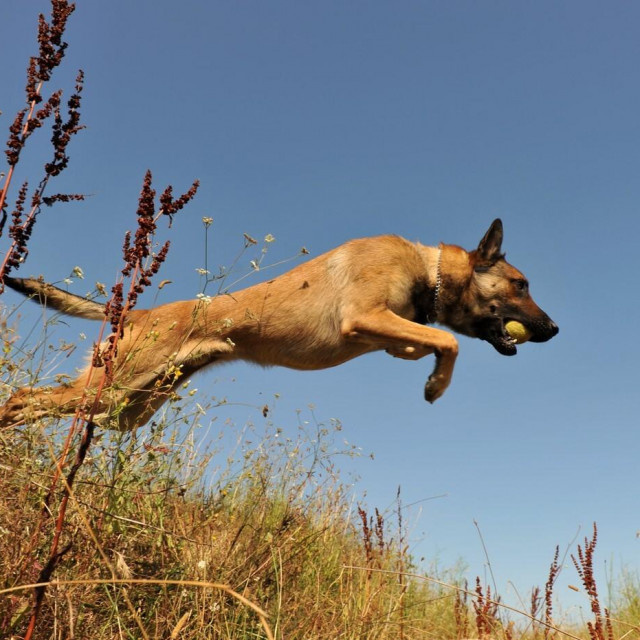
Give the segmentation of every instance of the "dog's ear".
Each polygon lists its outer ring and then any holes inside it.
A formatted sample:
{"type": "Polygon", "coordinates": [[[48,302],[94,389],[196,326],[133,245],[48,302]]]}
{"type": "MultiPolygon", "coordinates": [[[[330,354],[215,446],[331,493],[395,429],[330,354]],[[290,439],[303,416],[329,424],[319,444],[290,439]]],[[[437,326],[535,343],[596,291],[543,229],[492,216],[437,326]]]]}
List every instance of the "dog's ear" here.
{"type": "Polygon", "coordinates": [[[480,262],[492,264],[504,256],[501,252],[501,248],[503,237],[503,227],[501,219],[495,219],[486,233],[480,242],[477,249],[477,256],[480,262]]]}

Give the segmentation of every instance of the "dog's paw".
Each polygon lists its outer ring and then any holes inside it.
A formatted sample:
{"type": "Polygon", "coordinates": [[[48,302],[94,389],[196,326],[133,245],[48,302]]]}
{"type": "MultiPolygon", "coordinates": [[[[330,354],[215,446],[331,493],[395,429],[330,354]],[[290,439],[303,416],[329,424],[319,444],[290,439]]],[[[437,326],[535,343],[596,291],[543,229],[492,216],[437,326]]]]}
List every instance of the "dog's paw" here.
{"type": "Polygon", "coordinates": [[[0,428],[15,426],[17,426],[24,423],[25,419],[24,413],[25,407],[23,403],[13,397],[8,400],[6,404],[0,408],[0,428]]]}
{"type": "Polygon", "coordinates": [[[434,402],[442,396],[448,386],[449,382],[445,377],[437,374],[430,376],[426,384],[425,383],[424,394],[425,400],[430,403],[434,402]]]}

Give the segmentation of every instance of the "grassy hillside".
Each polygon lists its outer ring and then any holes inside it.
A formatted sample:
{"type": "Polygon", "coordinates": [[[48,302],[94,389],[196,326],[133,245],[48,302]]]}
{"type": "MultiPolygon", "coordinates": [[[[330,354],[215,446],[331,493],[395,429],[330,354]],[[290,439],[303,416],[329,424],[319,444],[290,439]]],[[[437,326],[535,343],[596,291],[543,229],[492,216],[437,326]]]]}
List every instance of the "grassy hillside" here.
{"type": "MultiPolygon", "coordinates": [[[[632,576],[626,576],[617,596],[617,611],[612,617],[626,622],[608,622],[590,574],[593,563],[593,540],[585,541],[577,561],[592,592],[595,614],[591,629],[555,629],[552,586],[556,565],[547,587],[533,592],[531,610],[520,615],[498,606],[499,597],[479,583],[466,587],[456,569],[433,574],[410,557],[400,502],[392,514],[383,514],[358,504],[353,486],[342,482],[338,467],[343,453],[336,448],[339,423],[302,425],[296,438],[288,438],[274,425],[260,431],[254,427],[224,426],[241,434],[233,454],[201,450],[203,408],[193,403],[187,383],[155,425],[130,434],[98,433],[76,477],[64,521],[56,521],[66,491],[55,470],[66,446],[68,424],[36,422],[25,427],[4,430],[0,436],[0,626],[2,637],[23,637],[33,611],[34,588],[23,588],[43,580],[48,566],[53,567],[32,636],[39,638],[212,638],[389,639],[430,638],[614,638],[637,637],[640,619],[639,590],[632,576]],[[51,563],[52,541],[59,534],[56,562],[51,563]]],[[[10,356],[4,360],[6,378],[20,371],[10,356]]]]}

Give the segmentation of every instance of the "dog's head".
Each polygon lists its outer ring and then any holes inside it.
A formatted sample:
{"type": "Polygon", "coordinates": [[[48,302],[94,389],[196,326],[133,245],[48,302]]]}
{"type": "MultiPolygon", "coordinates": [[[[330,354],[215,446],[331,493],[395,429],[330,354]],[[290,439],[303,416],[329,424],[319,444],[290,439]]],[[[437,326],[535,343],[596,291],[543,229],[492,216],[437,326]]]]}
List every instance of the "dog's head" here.
{"type": "Polygon", "coordinates": [[[461,313],[455,313],[450,326],[461,333],[488,341],[502,355],[515,355],[517,351],[516,343],[505,330],[505,324],[512,319],[522,323],[531,334],[530,340],[534,342],[543,342],[549,340],[558,333],[558,327],[545,312],[540,309],[530,295],[528,281],[522,273],[506,261],[502,252],[503,228],[501,220],[496,219],[480,242],[477,249],[469,253],[470,273],[464,290],[459,301],[461,313]]]}

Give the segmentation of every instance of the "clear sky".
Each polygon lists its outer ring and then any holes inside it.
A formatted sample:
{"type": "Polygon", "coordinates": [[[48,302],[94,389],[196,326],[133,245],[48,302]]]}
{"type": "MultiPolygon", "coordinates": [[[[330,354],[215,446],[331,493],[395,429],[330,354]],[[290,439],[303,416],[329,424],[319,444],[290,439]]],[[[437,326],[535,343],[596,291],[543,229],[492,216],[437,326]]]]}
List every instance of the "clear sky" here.
{"type": "MultiPolygon", "coordinates": [[[[639,432],[638,349],[640,211],[640,4],[629,2],[555,1],[257,2],[115,0],[80,3],[66,33],[70,51],[53,85],[69,88],[78,67],[87,74],[82,116],[89,128],[73,141],[71,165],[55,189],[93,194],[85,203],[55,207],[38,224],[22,274],[59,280],[80,264],[87,277],[72,290],[84,294],[94,281],[112,282],[119,268],[123,232],[133,226],[137,197],[145,170],[151,168],[158,189],[169,182],[182,192],[198,177],[202,186],[196,200],[173,223],[171,252],[160,276],[174,281],[162,291],[162,301],[192,297],[201,289],[196,269],[204,265],[203,216],[212,217],[209,265],[230,265],[241,246],[243,231],[259,238],[274,234],[266,262],[292,257],[304,245],[315,256],[350,238],[391,232],[432,245],[442,240],[473,249],[495,216],[504,219],[507,258],[529,277],[534,298],[560,326],[560,335],[547,344],[524,344],[516,358],[504,358],[483,342],[462,338],[452,387],[433,407],[424,402],[421,392],[432,361],[404,362],[378,353],[325,372],[304,373],[236,364],[201,375],[195,385],[208,393],[257,406],[281,393],[273,421],[294,432],[298,407],[306,417],[311,402],[319,420],[341,419],[345,437],[376,457],[341,463],[360,477],[358,488],[371,506],[389,507],[400,485],[405,504],[445,494],[408,510],[414,553],[448,566],[463,557],[471,577],[485,574],[485,561],[474,518],[480,526],[500,591],[513,602],[512,582],[522,593],[545,581],[556,543],[564,550],[580,529],[580,539],[599,523],[598,566],[638,566],[640,521],[638,479],[639,432]]],[[[46,0],[4,0],[0,28],[2,126],[6,131],[22,99],[26,58],[35,52],[36,12],[49,10],[46,0]]],[[[258,411],[246,406],[226,411],[238,425],[262,420],[258,411]]],[[[559,597],[577,602],[566,586],[578,580],[569,566],[559,579],[559,597]]],[[[91,325],[72,320],[73,331],[90,333],[91,325]]]]}

